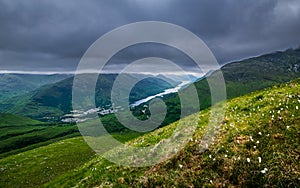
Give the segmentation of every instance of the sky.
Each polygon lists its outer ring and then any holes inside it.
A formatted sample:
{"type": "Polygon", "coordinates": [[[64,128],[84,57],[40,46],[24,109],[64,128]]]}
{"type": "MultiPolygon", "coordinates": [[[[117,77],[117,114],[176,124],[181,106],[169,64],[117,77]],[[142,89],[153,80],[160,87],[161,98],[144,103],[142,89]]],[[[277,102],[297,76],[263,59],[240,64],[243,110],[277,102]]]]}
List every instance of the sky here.
{"type": "MultiPolygon", "coordinates": [[[[176,24],[185,28],[194,33],[204,41],[215,56],[220,64],[279,50],[300,46],[300,0],[209,0],[205,1],[197,0],[74,0],[0,0],[0,72],[28,71],[33,72],[65,72],[74,71],[84,53],[99,37],[116,28],[130,23],[144,21],[161,21],[176,24]]],[[[170,59],[190,71],[194,71],[194,64],[186,55],[177,50],[167,46],[152,44],[142,44],[127,48],[116,54],[111,60],[107,70],[114,72],[132,61],[142,58],[154,56],[170,59]]]]}

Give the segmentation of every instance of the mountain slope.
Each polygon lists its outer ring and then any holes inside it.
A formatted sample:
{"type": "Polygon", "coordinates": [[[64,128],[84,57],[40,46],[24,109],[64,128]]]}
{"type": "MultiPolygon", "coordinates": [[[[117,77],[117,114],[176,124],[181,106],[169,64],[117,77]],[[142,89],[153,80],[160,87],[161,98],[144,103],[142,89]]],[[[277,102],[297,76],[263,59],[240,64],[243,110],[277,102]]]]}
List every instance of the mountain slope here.
{"type": "MultiPolygon", "coordinates": [[[[234,62],[226,65],[221,68],[226,84],[227,94],[227,98],[232,98],[238,96],[258,90],[266,88],[279,83],[283,83],[300,77],[300,48],[294,50],[290,49],[282,52],[276,52],[260,56],[237,62],[234,62]]],[[[206,100],[205,88],[208,88],[206,79],[200,81],[195,83],[195,86],[199,92],[200,99],[201,100],[204,108],[211,104],[203,102],[206,100]],[[203,98],[200,96],[204,96],[203,98]]],[[[209,76],[213,77],[214,73],[209,76]]]]}
{"type": "MultiPolygon", "coordinates": [[[[272,53],[236,62],[231,63],[224,65],[221,69],[225,82],[226,86],[227,98],[229,99],[249,93],[254,91],[259,90],[273,86],[273,85],[283,83],[300,77],[300,48],[296,49],[290,49],[285,51],[272,53]]],[[[164,125],[171,123],[179,119],[181,105],[179,99],[178,94],[171,94],[164,97],[165,102],[168,106],[168,113],[164,125]]],[[[193,85],[197,89],[201,110],[211,106],[211,97],[210,88],[207,81],[207,78],[204,77],[193,83],[193,85]]],[[[207,75],[209,79],[214,80],[218,72],[209,72],[207,75]]],[[[189,90],[189,88],[179,91],[183,93],[189,90]]]]}
{"type": "Polygon", "coordinates": [[[0,104],[5,100],[9,98],[27,93],[36,89],[42,86],[43,85],[57,82],[71,76],[72,75],[57,74],[49,75],[27,74],[0,74],[0,104]]]}
{"type": "MultiPolygon", "coordinates": [[[[71,106],[73,77],[71,77],[54,84],[46,85],[28,94],[11,99],[6,101],[8,108],[4,111],[11,113],[27,116],[36,119],[46,121],[60,120],[60,116],[61,116],[70,112],[72,108],[71,106]]],[[[142,80],[136,84],[131,93],[129,100],[132,102],[163,91],[164,90],[172,87],[172,85],[165,81],[161,79],[153,77],[149,77],[142,80]]],[[[111,104],[110,100],[111,94],[111,89],[115,80],[117,76],[116,74],[104,74],[99,76],[96,88],[96,105],[102,107],[106,106],[111,104]]],[[[127,74],[129,75],[125,75],[127,81],[132,81],[145,77],[142,75],[131,75],[127,74]]],[[[79,75],[83,77],[82,88],[84,88],[85,84],[84,82],[88,82],[90,75],[79,75]]]]}
{"type": "MultiPolygon", "coordinates": [[[[201,138],[204,132],[210,114],[209,109],[201,112],[199,124],[194,136],[187,145],[172,158],[160,164],[150,167],[133,168],[118,166],[100,157],[97,157],[79,168],[58,178],[47,184],[47,187],[68,187],[73,186],[80,187],[111,186],[126,187],[130,186],[137,187],[200,187],[204,186],[227,187],[231,186],[240,187],[283,187],[298,187],[300,182],[300,167],[299,162],[300,144],[300,114],[299,110],[300,104],[300,79],[295,81],[237,98],[232,99],[226,103],[226,116],[221,126],[214,143],[202,153],[199,152],[201,138]]],[[[178,124],[174,123],[138,138],[127,144],[139,146],[155,145],[158,141],[163,142],[172,132],[178,124]]],[[[190,116],[186,121],[194,117],[190,116]]]]}

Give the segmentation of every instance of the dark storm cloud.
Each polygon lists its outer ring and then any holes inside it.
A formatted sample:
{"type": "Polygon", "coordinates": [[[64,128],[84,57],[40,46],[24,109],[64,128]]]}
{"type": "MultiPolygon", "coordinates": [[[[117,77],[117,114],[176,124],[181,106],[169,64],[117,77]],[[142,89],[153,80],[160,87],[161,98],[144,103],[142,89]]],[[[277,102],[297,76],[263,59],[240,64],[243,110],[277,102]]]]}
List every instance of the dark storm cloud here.
{"type": "MultiPolygon", "coordinates": [[[[170,22],[185,27],[196,34],[205,41],[221,63],[267,52],[296,46],[300,44],[300,0],[257,0],[253,1],[239,0],[218,0],[214,1],[186,0],[96,0],[92,1],[70,0],[25,0],[0,0],[0,70],[48,70],[52,71],[67,70],[74,70],[80,58],[90,45],[103,34],[117,27],[133,22],[151,20],[170,22]]],[[[130,60],[131,56],[139,53],[147,55],[150,48],[145,47],[129,50],[127,55],[120,55],[115,58],[116,63],[130,60]]],[[[184,58],[177,54],[166,50],[162,50],[160,56],[170,57],[174,59],[178,58],[180,62],[184,62],[184,58]]],[[[182,64],[187,67],[191,64],[186,62],[182,64]]]]}

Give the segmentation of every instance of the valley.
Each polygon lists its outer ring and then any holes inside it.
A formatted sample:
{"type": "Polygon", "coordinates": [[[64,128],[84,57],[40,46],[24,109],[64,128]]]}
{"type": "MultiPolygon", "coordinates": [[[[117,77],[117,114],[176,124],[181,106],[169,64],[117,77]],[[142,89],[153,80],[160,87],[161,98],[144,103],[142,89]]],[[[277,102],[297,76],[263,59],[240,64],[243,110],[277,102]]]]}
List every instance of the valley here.
{"type": "MultiPolygon", "coordinates": [[[[39,87],[28,84],[28,89],[20,91],[16,94],[3,97],[1,101],[0,128],[0,187],[92,187],[101,186],[122,187],[189,186],[202,187],[219,186],[254,187],[263,185],[273,187],[287,185],[291,187],[298,187],[300,179],[299,163],[300,87],[300,69],[300,48],[267,54],[224,65],[221,69],[225,80],[228,100],[218,102],[226,104],[226,111],[224,120],[220,124],[220,129],[215,140],[211,146],[200,152],[201,139],[205,131],[210,115],[211,100],[209,87],[207,79],[215,76],[214,70],[202,78],[194,79],[192,83],[185,81],[181,82],[171,77],[165,78],[161,75],[143,79],[145,75],[126,75],[129,80],[141,79],[133,89],[129,97],[128,106],[135,117],[141,120],[147,120],[151,115],[148,107],[152,99],[159,98],[163,100],[167,107],[167,114],[161,125],[155,130],[143,133],[130,130],[119,122],[115,114],[119,110],[124,110],[124,106],[114,106],[110,101],[110,94],[113,83],[118,75],[112,74],[102,75],[98,78],[95,101],[98,107],[80,111],[72,111],[72,85],[73,77],[49,79],[55,83],[48,81],[39,87]],[[189,89],[192,85],[196,87],[200,102],[199,122],[195,133],[186,146],[168,160],[153,166],[136,168],[117,165],[96,154],[84,140],[75,123],[83,123],[82,126],[89,125],[90,119],[99,118],[105,128],[116,140],[127,145],[138,147],[154,146],[167,142],[168,138],[176,128],[181,112],[179,95],[189,89]]],[[[187,124],[197,115],[189,114],[183,119],[187,124]]],[[[117,149],[112,149],[104,153],[118,153],[117,149]]],[[[90,75],[82,75],[88,80],[90,75]]],[[[84,135],[92,137],[96,135],[84,135]]],[[[101,139],[106,140],[105,136],[101,139]]]]}
{"type": "MultiPolygon", "coordinates": [[[[257,186],[262,184],[270,186],[278,186],[283,185],[296,186],[299,181],[299,136],[299,128],[300,84],[299,79],[292,82],[275,86],[265,90],[256,92],[230,100],[226,104],[226,116],[216,140],[209,148],[202,153],[198,153],[201,136],[205,130],[206,123],[209,117],[209,109],[203,111],[199,114],[201,118],[195,134],[185,148],[169,160],[151,167],[136,168],[124,167],[114,164],[101,157],[94,154],[80,137],[61,141],[16,155],[11,156],[0,160],[1,168],[1,185],[16,185],[23,181],[22,187],[29,187],[41,185],[47,182],[46,187],[71,187],[102,186],[106,185],[127,187],[128,186],[141,186],[150,187],[155,186],[188,185],[192,184],[196,186],[257,186]],[[39,166],[34,168],[36,161],[39,161],[39,166]],[[28,169],[33,169],[28,174],[28,169]],[[283,157],[286,153],[289,157],[283,157]],[[75,157],[71,160],[63,160],[75,157]],[[58,160],[54,163],[49,161],[58,160]],[[77,163],[72,165],[71,161],[77,163]]],[[[128,138],[127,144],[136,146],[155,145],[167,138],[176,127],[176,122],[168,126],[134,139],[134,137],[128,138]]],[[[187,122],[193,116],[186,118],[187,122]]]]}

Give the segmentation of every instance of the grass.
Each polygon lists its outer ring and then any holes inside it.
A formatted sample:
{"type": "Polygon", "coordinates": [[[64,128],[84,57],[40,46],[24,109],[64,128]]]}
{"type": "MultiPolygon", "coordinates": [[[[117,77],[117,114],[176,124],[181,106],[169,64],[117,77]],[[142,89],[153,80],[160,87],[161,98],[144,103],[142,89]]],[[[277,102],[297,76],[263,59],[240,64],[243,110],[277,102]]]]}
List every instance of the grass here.
{"type": "MultiPolygon", "coordinates": [[[[94,151],[86,144],[82,137],[76,137],[58,141],[54,143],[27,151],[1,159],[0,160],[0,187],[39,187],[57,177],[66,173],[68,174],[70,170],[74,169],[91,160],[95,155],[94,151]]],[[[140,135],[135,133],[114,133],[111,135],[123,143],[134,138],[140,135]]]]}
{"type": "MultiPolygon", "coordinates": [[[[79,136],[80,134],[77,127],[73,124],[56,124],[46,123],[30,119],[25,117],[8,114],[0,114],[1,119],[0,120],[0,159],[11,155],[20,153],[25,151],[43,146],[62,140],[73,137],[79,136]]],[[[114,115],[110,115],[101,117],[102,124],[104,124],[108,131],[112,133],[113,137],[122,142],[124,142],[128,140],[143,135],[140,133],[131,131],[119,123],[114,115]]]]}
{"type": "Polygon", "coordinates": [[[72,125],[56,124],[53,125],[45,123],[25,117],[8,114],[0,114],[0,158],[15,154],[35,148],[52,143],[56,141],[80,135],[76,126],[72,125]]]}
{"type": "MultiPolygon", "coordinates": [[[[99,156],[72,171],[64,174],[45,184],[46,187],[69,187],[73,186],[80,187],[159,187],[261,187],[300,187],[300,166],[299,162],[300,146],[300,116],[299,112],[300,104],[300,79],[292,82],[253,93],[226,102],[226,117],[220,124],[220,129],[213,143],[204,152],[200,152],[200,143],[206,127],[210,112],[206,110],[199,113],[201,117],[196,131],[193,137],[187,145],[174,156],[168,160],[153,166],[136,168],[116,165],[99,156]]],[[[127,144],[137,146],[145,146],[164,141],[178,125],[174,123],[133,140],[127,144]]],[[[185,121],[189,122],[191,116],[185,121]]]]}
{"type": "Polygon", "coordinates": [[[53,144],[28,151],[15,155],[0,160],[0,172],[1,176],[0,187],[36,187],[44,183],[49,181],[53,178],[79,166],[90,160],[94,153],[87,145],[81,137],[77,137],[58,142],[53,144]]]}
{"type": "Polygon", "coordinates": [[[37,125],[42,124],[42,122],[25,117],[13,115],[13,114],[0,113],[0,128],[11,126],[16,126],[33,125],[37,125]]]}

